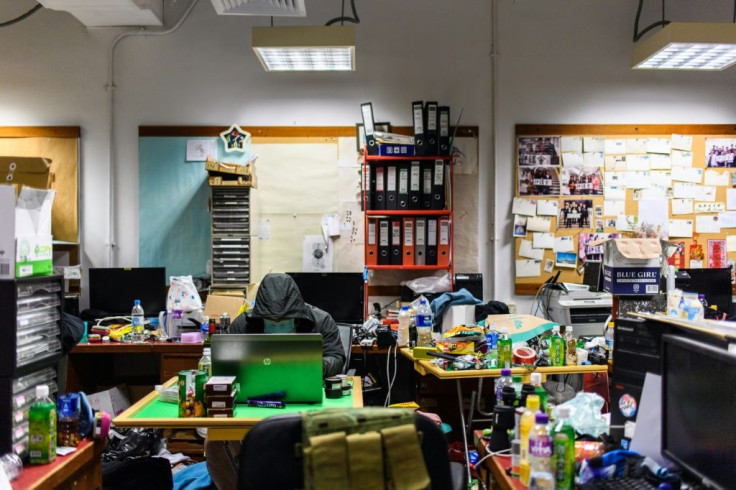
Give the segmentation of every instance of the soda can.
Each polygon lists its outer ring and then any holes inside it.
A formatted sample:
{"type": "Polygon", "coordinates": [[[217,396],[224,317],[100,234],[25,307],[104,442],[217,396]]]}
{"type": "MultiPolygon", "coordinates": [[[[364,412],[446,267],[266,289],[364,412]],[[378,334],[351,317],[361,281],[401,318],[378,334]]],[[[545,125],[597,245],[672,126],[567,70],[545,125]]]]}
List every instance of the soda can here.
{"type": "Polygon", "coordinates": [[[207,372],[198,370],[181,370],[179,374],[178,384],[179,388],[179,418],[202,417],[206,417],[205,392],[204,384],[207,382],[207,372]]]}
{"type": "Polygon", "coordinates": [[[227,312],[223,312],[220,317],[220,325],[219,325],[221,333],[227,333],[227,331],[230,325],[230,318],[228,313],[227,312]]]}

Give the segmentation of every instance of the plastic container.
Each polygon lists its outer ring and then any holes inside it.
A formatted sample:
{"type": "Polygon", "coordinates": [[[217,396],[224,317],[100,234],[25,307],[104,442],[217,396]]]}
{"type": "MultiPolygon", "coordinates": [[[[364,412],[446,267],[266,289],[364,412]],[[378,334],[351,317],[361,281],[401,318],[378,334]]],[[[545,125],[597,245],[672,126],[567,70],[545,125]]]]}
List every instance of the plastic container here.
{"type": "Polygon", "coordinates": [[[397,342],[399,346],[405,346],[409,344],[409,329],[411,320],[408,306],[402,306],[398,316],[399,325],[398,330],[398,335],[397,342]]]}
{"type": "Polygon", "coordinates": [[[133,334],[133,338],[135,342],[141,342],[145,341],[144,328],[145,321],[144,312],[139,299],[134,300],[134,305],[131,312],[131,325],[133,334]]]}
{"type": "Polygon", "coordinates": [[[520,419],[519,426],[519,438],[521,442],[520,459],[520,478],[523,484],[528,486],[529,482],[530,470],[529,449],[530,433],[535,423],[535,416],[539,411],[539,396],[531,394],[526,397],[526,408],[520,419]]]}
{"type": "Polygon", "coordinates": [[[566,350],[564,341],[560,334],[560,329],[558,325],[553,326],[553,333],[549,340],[550,344],[549,350],[550,360],[550,366],[565,366],[565,356],[566,350]]]}
{"type": "Polygon", "coordinates": [[[203,347],[203,355],[200,359],[198,363],[198,370],[203,371],[207,373],[208,378],[212,377],[212,368],[211,351],[211,347],[203,347]]]}
{"type": "Polygon", "coordinates": [[[557,406],[557,415],[558,419],[551,432],[553,448],[552,466],[552,470],[555,480],[555,488],[561,490],[573,490],[575,482],[575,432],[569,420],[570,408],[564,405],[557,406]]]}
{"type": "Polygon", "coordinates": [[[511,369],[505,368],[501,370],[501,376],[496,382],[496,404],[498,405],[503,403],[502,398],[503,388],[507,386],[513,388],[513,382],[511,376],[511,369]]]}
{"type": "Polygon", "coordinates": [[[542,385],[541,377],[541,373],[537,372],[532,372],[530,378],[531,384],[534,388],[534,392],[539,398],[539,407],[541,412],[546,412],[547,406],[547,393],[545,389],[542,385]]]}
{"type": "Polygon", "coordinates": [[[54,402],[48,398],[50,388],[46,385],[38,385],[36,388],[36,400],[31,407],[29,411],[29,438],[30,464],[46,464],[55,460],[56,455],[57,421],[56,406],[54,402]]]}
{"type": "Polygon", "coordinates": [[[604,334],[606,349],[608,355],[608,359],[613,359],[614,345],[614,322],[609,322],[605,331],[604,334]]]}
{"type": "Polygon", "coordinates": [[[529,448],[530,472],[528,484],[531,489],[551,489],[555,488],[555,480],[552,471],[551,462],[553,446],[548,427],[549,419],[547,413],[537,413],[535,416],[535,425],[532,429],[529,435],[529,448]]]}
{"type": "Polygon", "coordinates": [[[512,354],[512,342],[509,336],[507,327],[502,327],[500,330],[500,334],[498,340],[498,364],[500,368],[511,368],[513,359],[512,354]]]}
{"type": "Polygon", "coordinates": [[[574,337],[573,332],[573,326],[567,326],[565,334],[565,343],[566,347],[565,360],[565,364],[568,365],[573,366],[578,364],[577,347],[577,343],[574,337]]]}
{"type": "Polygon", "coordinates": [[[22,461],[20,457],[13,453],[7,453],[0,456],[0,467],[10,481],[14,480],[21,474],[23,467],[22,461]]]}

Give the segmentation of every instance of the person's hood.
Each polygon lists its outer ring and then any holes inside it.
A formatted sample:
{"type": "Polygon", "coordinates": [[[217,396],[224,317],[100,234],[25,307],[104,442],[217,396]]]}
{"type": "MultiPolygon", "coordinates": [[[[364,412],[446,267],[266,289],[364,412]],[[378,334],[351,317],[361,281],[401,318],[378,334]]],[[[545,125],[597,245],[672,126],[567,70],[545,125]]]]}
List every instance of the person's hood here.
{"type": "Polygon", "coordinates": [[[271,319],[299,318],[311,321],[310,311],[293,279],[289,275],[278,273],[270,273],[264,277],[257,291],[254,308],[251,313],[251,317],[271,319]]]}

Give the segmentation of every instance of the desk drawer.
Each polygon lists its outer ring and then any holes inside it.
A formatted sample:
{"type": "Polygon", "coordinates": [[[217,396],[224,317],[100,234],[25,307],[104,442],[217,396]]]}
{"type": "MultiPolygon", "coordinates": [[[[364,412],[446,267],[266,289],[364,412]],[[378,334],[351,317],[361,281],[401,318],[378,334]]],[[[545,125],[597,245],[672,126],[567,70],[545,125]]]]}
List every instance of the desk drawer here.
{"type": "Polygon", "coordinates": [[[161,359],[161,383],[173,377],[177,377],[180,370],[197,369],[199,359],[202,357],[202,353],[194,353],[190,354],[162,354],[161,359]]]}

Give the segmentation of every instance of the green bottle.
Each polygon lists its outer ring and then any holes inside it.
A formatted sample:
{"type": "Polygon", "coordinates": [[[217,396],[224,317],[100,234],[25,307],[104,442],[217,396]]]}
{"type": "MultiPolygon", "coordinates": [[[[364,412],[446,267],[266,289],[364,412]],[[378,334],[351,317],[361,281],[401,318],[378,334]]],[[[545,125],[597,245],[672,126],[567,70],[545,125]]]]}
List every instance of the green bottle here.
{"type": "Polygon", "coordinates": [[[46,464],[55,460],[56,454],[57,421],[56,404],[48,398],[49,393],[49,389],[47,385],[38,385],[36,388],[36,400],[31,406],[29,410],[29,444],[30,460],[31,464],[46,464]]]}
{"type": "Polygon", "coordinates": [[[500,335],[497,342],[498,352],[498,368],[502,369],[505,368],[512,368],[512,342],[509,336],[507,327],[502,327],[500,330],[500,335]]]}
{"type": "Polygon", "coordinates": [[[531,385],[534,387],[535,393],[539,397],[540,403],[540,412],[545,413],[547,412],[547,394],[546,389],[542,386],[541,373],[537,372],[533,372],[530,377],[531,385]]]}
{"type": "Polygon", "coordinates": [[[575,462],[575,452],[574,448],[575,438],[575,432],[569,420],[569,407],[562,405],[557,407],[558,420],[552,430],[553,453],[552,460],[552,468],[556,483],[555,488],[562,490],[571,490],[574,488],[575,478],[574,466],[575,462]]]}
{"type": "Polygon", "coordinates": [[[553,333],[549,340],[550,366],[565,366],[565,356],[566,352],[564,339],[561,337],[559,325],[555,325],[553,328],[553,333]]]}

